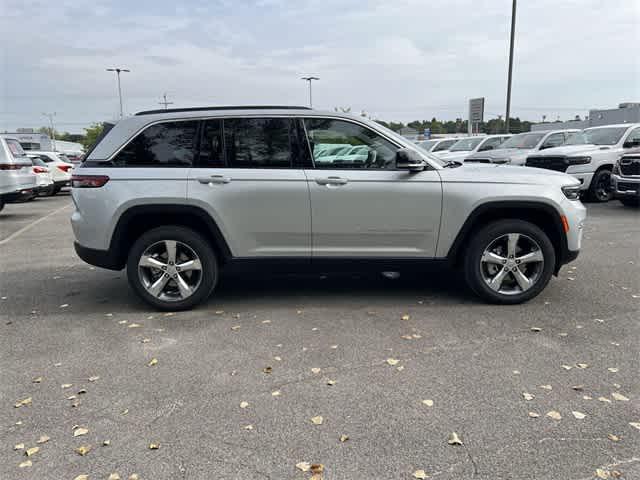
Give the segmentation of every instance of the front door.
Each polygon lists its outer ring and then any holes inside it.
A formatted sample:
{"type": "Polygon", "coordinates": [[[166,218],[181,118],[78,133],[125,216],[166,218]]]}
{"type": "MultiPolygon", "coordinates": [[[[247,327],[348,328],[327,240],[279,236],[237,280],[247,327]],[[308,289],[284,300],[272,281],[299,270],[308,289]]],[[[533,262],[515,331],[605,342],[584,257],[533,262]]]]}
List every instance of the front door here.
{"type": "Polygon", "coordinates": [[[396,152],[400,147],[368,127],[359,123],[339,119],[323,118],[306,118],[304,122],[314,162],[313,168],[306,171],[311,199],[313,257],[405,258],[410,257],[430,258],[435,256],[441,214],[442,188],[438,172],[431,169],[416,173],[395,169],[396,152]]]}

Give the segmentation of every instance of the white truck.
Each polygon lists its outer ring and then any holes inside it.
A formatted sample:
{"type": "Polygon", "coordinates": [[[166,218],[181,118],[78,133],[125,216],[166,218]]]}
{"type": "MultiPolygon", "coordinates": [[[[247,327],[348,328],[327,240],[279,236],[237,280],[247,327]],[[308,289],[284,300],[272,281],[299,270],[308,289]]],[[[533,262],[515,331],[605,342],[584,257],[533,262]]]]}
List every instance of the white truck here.
{"type": "Polygon", "coordinates": [[[606,202],[612,198],[611,175],[614,166],[620,157],[632,148],[640,146],[640,123],[635,123],[594,127],[588,128],[571,136],[562,146],[548,149],[527,157],[525,166],[548,169],[567,173],[578,179],[581,183],[582,194],[590,200],[600,202],[606,202]]]}

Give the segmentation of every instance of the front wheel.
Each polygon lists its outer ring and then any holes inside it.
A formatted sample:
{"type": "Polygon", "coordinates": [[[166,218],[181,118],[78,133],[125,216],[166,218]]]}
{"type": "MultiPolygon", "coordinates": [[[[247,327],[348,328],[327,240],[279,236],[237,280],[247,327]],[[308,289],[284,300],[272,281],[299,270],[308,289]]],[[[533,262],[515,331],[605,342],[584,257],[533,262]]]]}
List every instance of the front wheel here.
{"type": "Polygon", "coordinates": [[[593,177],[588,192],[589,200],[597,202],[607,202],[612,198],[613,194],[611,184],[611,171],[607,169],[603,169],[596,172],[593,177]]]}
{"type": "Polygon", "coordinates": [[[556,259],[554,247],[546,234],[534,224],[519,220],[501,220],[490,224],[478,231],[473,237],[465,258],[465,279],[470,288],[480,297],[492,303],[507,304],[518,304],[534,298],[546,287],[553,273],[556,259]]]}
{"type": "Polygon", "coordinates": [[[130,285],[142,299],[156,308],[168,311],[175,311],[189,309],[206,300],[216,285],[218,274],[217,261],[213,250],[208,242],[197,232],[181,226],[166,226],[150,230],[137,239],[130,251],[127,262],[127,274],[130,285]]]}

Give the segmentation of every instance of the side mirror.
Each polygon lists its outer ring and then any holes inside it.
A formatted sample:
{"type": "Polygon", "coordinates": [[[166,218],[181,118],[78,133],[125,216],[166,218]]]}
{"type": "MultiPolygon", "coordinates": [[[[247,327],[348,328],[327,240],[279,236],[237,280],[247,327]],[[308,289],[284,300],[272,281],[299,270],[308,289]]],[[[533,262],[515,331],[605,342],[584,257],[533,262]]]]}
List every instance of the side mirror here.
{"type": "Polygon", "coordinates": [[[640,139],[636,140],[628,140],[623,143],[623,148],[629,148],[640,147],[640,139]]]}
{"type": "Polygon", "coordinates": [[[396,156],[396,168],[413,172],[424,171],[426,164],[420,155],[415,151],[408,148],[404,148],[397,151],[396,156]]]}

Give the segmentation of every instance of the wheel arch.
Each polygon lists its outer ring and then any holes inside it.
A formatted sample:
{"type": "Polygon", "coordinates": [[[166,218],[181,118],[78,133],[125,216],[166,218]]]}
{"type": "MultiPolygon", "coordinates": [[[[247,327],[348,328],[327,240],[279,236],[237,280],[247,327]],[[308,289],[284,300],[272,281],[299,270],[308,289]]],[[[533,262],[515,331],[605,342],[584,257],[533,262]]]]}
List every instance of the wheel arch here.
{"type": "Polygon", "coordinates": [[[568,255],[567,240],[561,215],[555,207],[546,203],[529,201],[496,201],[483,204],[475,208],[467,218],[457,235],[447,255],[449,262],[455,266],[461,266],[466,249],[464,247],[476,230],[487,224],[494,221],[506,219],[511,219],[528,221],[542,229],[546,233],[554,247],[556,254],[556,264],[554,270],[556,276],[568,255]]]}

